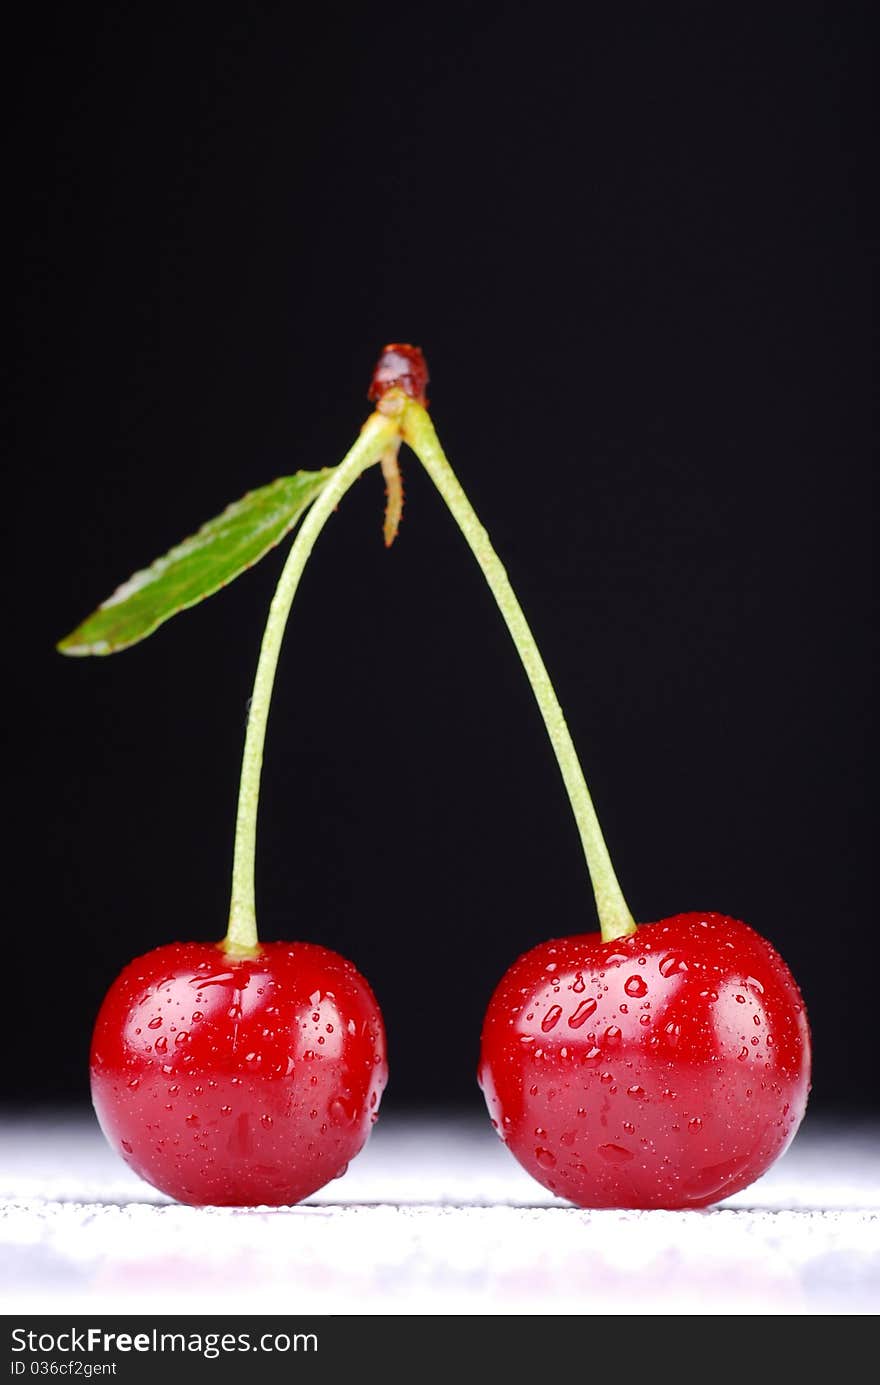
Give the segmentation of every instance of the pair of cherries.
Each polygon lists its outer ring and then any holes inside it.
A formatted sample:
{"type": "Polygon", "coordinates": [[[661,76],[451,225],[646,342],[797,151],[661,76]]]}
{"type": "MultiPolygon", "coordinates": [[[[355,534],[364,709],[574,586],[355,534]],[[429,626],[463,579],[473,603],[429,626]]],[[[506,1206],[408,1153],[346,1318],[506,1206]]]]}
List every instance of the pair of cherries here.
{"type": "MultiPolygon", "coordinates": [[[[769,943],[744,924],[717,914],[688,913],[639,927],[635,933],[608,943],[594,933],[550,940],[527,952],[506,972],[490,1001],[483,1028],[479,1076],[494,1127],[524,1168],[551,1191],[583,1207],[677,1208],[706,1206],[743,1188],[759,1177],[790,1143],[804,1114],[809,1086],[809,1032],[803,1002],[791,972],[769,943]]],[[[162,946],[128,965],[110,989],[98,1016],[91,1051],[92,1094],[98,1118],[109,1141],[140,1176],[181,1202],[199,1205],[287,1205],[300,1201],[342,1174],[367,1140],[388,1075],[383,1017],[370,987],[350,961],[312,943],[262,943],[253,955],[231,955],[222,944],[190,943],[162,946]]]]}
{"type": "Polygon", "coordinates": [[[683,914],[637,928],[620,890],[573,744],[538,649],[500,560],[447,460],[426,409],[427,365],[418,347],[394,342],[380,355],[368,394],[376,407],[352,449],[333,472],[300,473],[251,493],[123,586],[58,647],[68,654],[105,654],[144,638],[165,619],[217,590],[265,553],[308,510],[286,561],[267,623],[250,707],[240,790],[229,932],[222,944],[172,943],[132,962],[112,986],[97,1019],[91,1054],[92,1094],[101,1127],[131,1167],[161,1190],[188,1204],[284,1205],[298,1202],[340,1175],[367,1140],[388,1075],[383,1017],[368,984],[351,963],[316,943],[259,943],[253,892],[254,845],[263,739],[280,643],[293,595],[317,535],[350,485],[378,461],[386,483],[386,545],[397,533],[402,497],[397,451],[405,441],[429,473],[483,571],[531,683],[569,794],[596,897],[601,932],[543,942],[516,961],[498,984],[484,1020],[479,1077],[496,1131],[524,1167],[551,1191],[585,1207],[701,1207],[748,1186],[786,1149],[803,1116],[809,1087],[810,1037],[803,1002],[789,970],[771,945],[744,924],[719,914],[683,914]]]}

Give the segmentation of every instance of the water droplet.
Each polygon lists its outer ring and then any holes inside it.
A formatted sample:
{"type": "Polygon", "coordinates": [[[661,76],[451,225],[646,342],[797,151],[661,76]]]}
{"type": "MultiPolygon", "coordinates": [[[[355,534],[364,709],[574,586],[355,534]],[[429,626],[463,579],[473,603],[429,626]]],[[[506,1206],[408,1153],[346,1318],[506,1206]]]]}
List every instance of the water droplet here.
{"type": "Polygon", "coordinates": [[[635,1128],[634,1124],[628,1121],[623,1121],[622,1126],[623,1130],[628,1134],[635,1134],[635,1128]]]}
{"type": "Polygon", "coordinates": [[[670,1022],[665,1026],[664,1031],[666,1038],[667,1044],[674,1047],[679,1041],[681,1032],[680,1025],[674,1022],[670,1022]]]}
{"type": "Polygon", "coordinates": [[[347,1172],[349,1167],[349,1163],[344,1163],[338,1171],[333,1177],[336,1179],[343,1177],[347,1172]]]}
{"type": "Polygon", "coordinates": [[[688,1130],[692,1133],[698,1133],[702,1128],[702,1121],[700,1117],[692,1117],[688,1123],[688,1130]]]}
{"type": "Polygon", "coordinates": [[[192,1022],[196,1023],[200,1021],[204,1018],[203,1012],[197,1010],[192,1013],[192,1022]]]}
{"type": "Polygon", "coordinates": [[[753,1022],[755,1026],[760,1026],[761,1022],[760,1016],[757,1013],[753,1015],[753,1022]]]}
{"type": "Polygon", "coordinates": [[[665,979],[677,973],[688,971],[688,963],[678,954],[672,952],[665,955],[662,959],[659,965],[659,972],[665,979]]]}
{"type": "Polygon", "coordinates": [[[377,1101],[377,1094],[374,1090],[371,1094],[369,1103],[371,1108],[375,1108],[377,1101]]]}
{"type": "Polygon", "coordinates": [[[308,1049],[303,1052],[303,1061],[310,1061],[314,1060],[315,1055],[313,1050],[308,1049]]]}
{"type": "Polygon", "coordinates": [[[562,1014],[561,1006],[555,1005],[550,1008],[542,1021],[541,1026],[543,1032],[550,1032],[558,1022],[562,1014]]]}
{"type": "Polygon", "coordinates": [[[618,1008],[620,1013],[624,1014],[628,1014],[628,1007],[626,1003],[622,1003],[618,1008]]]}
{"type": "Polygon", "coordinates": [[[581,973],[578,973],[572,987],[573,991],[578,994],[582,993],[585,989],[585,984],[581,973]]]}
{"type": "Polygon", "coordinates": [[[554,962],[549,964],[545,967],[545,971],[551,973],[555,972],[557,969],[557,963],[554,962]]]}
{"type": "Polygon", "coordinates": [[[554,1168],[557,1162],[556,1157],[549,1151],[541,1147],[537,1147],[535,1151],[535,1156],[538,1164],[545,1168],[554,1168]]]}
{"type": "Polygon", "coordinates": [[[357,1032],[357,1027],[354,1020],[350,1019],[347,1024],[347,1030],[350,1035],[354,1036],[357,1032]]]}
{"type": "Polygon", "coordinates": [[[758,1036],[753,1036],[750,1041],[752,1046],[757,1046],[759,1042],[758,1036]]]}
{"type": "Polygon", "coordinates": [[[586,1064],[596,1062],[601,1056],[601,1050],[593,1044],[584,1054],[581,1060],[583,1064],[586,1064]]]}
{"type": "Polygon", "coordinates": [[[352,1099],[340,1095],[333,1098],[330,1102],[328,1108],[329,1115],[334,1122],[341,1124],[348,1124],[353,1123],[357,1115],[357,1107],[352,1099]]]}
{"type": "Polygon", "coordinates": [[[315,1007],[319,1005],[321,998],[321,994],[320,990],[317,990],[310,995],[309,1000],[311,1006],[315,1007]]]}
{"type": "Polygon", "coordinates": [[[185,1122],[188,1127],[198,1127],[200,1124],[200,1118],[194,1113],[186,1117],[185,1122]]]}
{"type": "Polygon", "coordinates": [[[251,1051],[245,1057],[245,1061],[249,1063],[257,1063],[262,1061],[262,1054],[256,1051],[251,1051]]]}
{"type": "Polygon", "coordinates": [[[129,1088],[134,1090],[138,1088],[139,1084],[139,1079],[136,1077],[132,1077],[128,1083],[129,1088]]]}
{"type": "Polygon", "coordinates": [[[231,1106],[223,1104],[220,1108],[220,1113],[225,1116],[230,1115],[232,1110],[231,1106]]]}
{"type": "MultiPolygon", "coordinates": [[[[175,1038],[175,1045],[180,1046],[184,1045],[189,1042],[189,1035],[187,1031],[180,1031],[175,1038]]],[[[158,1047],[158,1040],[157,1045],[158,1047]]]]}
{"type": "Polygon", "coordinates": [[[742,1047],[739,1052],[738,1057],[739,1061],[745,1061],[748,1057],[748,1047],[742,1047]]]}
{"type": "Polygon", "coordinates": [[[627,1088],[627,1095],[634,1100],[642,1100],[646,1099],[646,1094],[644,1089],[639,1085],[633,1085],[627,1088]]]}
{"type": "Polygon", "coordinates": [[[593,998],[588,998],[581,1002],[568,1019],[568,1023],[569,1027],[576,1029],[583,1025],[586,1021],[597,1009],[597,1001],[593,998]]]}
{"type": "Polygon", "coordinates": [[[529,1089],[529,1094],[532,1096],[536,1096],[538,1093],[538,1085],[532,1085],[529,1089]]]}
{"type": "Polygon", "coordinates": [[[758,991],[759,994],[764,994],[764,988],[760,981],[750,975],[746,979],[746,984],[758,991]]]}
{"type": "Polygon", "coordinates": [[[639,1021],[641,1025],[646,1027],[651,1024],[651,1016],[647,1014],[642,1014],[639,1021]]]}
{"type": "Polygon", "coordinates": [[[741,994],[736,994],[735,999],[737,1003],[744,1004],[745,1002],[745,997],[741,994]]]}
{"type": "Polygon", "coordinates": [[[520,1043],[526,1046],[533,1044],[535,1041],[534,1036],[530,1035],[521,1035],[520,1038],[520,1043]]]}
{"type": "Polygon", "coordinates": [[[230,1006],[227,1012],[227,1017],[234,1021],[240,1020],[242,1015],[241,1007],[235,1003],[234,1005],[230,1006]]]}
{"type": "Polygon", "coordinates": [[[157,1053],[165,1053],[167,1049],[167,1039],[164,1035],[157,1038],[155,1045],[155,1049],[157,1053]]]}
{"type": "Polygon", "coordinates": [[[160,1028],[163,1022],[161,1016],[157,1016],[150,1021],[147,1027],[152,1030],[160,1028]]]}
{"type": "Polygon", "coordinates": [[[572,1131],[568,1131],[561,1134],[560,1140],[563,1145],[569,1146],[573,1145],[575,1138],[575,1133],[572,1131]]]}
{"type": "Polygon", "coordinates": [[[273,1119],[271,1115],[267,1114],[263,1114],[260,1119],[261,1124],[264,1128],[269,1129],[273,1126],[273,1119]]]}
{"type": "Polygon", "coordinates": [[[613,1073],[605,1071],[600,1076],[600,1083],[606,1086],[613,1082],[613,1073]]]}
{"type": "Polygon", "coordinates": [[[643,997],[647,992],[648,987],[642,977],[634,975],[627,979],[624,985],[624,992],[631,997],[643,997]]]}
{"type": "Polygon", "coordinates": [[[133,1151],[132,1145],[128,1142],[122,1139],[121,1144],[122,1148],[128,1153],[131,1154],[133,1151]]]}
{"type": "Polygon", "coordinates": [[[627,1162],[634,1157],[632,1152],[616,1144],[605,1144],[598,1147],[597,1154],[609,1163],[622,1163],[627,1162]]]}
{"type": "Polygon", "coordinates": [[[613,1025],[607,1028],[604,1036],[606,1043],[610,1046],[618,1044],[622,1038],[620,1027],[613,1025]]]}

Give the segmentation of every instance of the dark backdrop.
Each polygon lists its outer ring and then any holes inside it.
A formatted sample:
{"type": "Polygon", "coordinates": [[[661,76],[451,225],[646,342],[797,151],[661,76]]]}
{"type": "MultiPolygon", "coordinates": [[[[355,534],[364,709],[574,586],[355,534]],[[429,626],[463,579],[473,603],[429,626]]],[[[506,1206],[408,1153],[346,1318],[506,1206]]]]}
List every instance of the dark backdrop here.
{"type": "MultiPolygon", "coordinates": [[[[4,1029],[19,1053],[3,1070],[12,1101],[87,1100],[86,1047],[99,998],[124,961],[166,940],[223,934],[245,707],[280,552],[226,591],[116,659],[64,661],[52,646],[123,578],[247,489],[288,471],[338,461],[365,416],[369,370],[385,340],[415,340],[429,355],[436,426],[521,595],[566,709],[624,887],[639,919],[707,907],[742,916],[778,946],[803,986],[815,1033],[815,1110],[870,1103],[877,955],[871,872],[870,565],[868,6],[586,6],[514,5],[396,9],[241,5],[236,18],[143,6],[43,9],[8,47],[19,99],[6,133],[16,315],[13,448],[4,507],[16,556],[7,583],[7,794],[16,834],[6,867],[4,1029]]],[[[595,927],[579,845],[552,755],[515,655],[464,543],[410,455],[404,528],[392,552],[382,549],[380,477],[360,481],[321,541],[291,618],[270,725],[259,848],[258,895],[263,936],[317,939],[350,955],[371,980],[387,1016],[392,1074],[387,1106],[479,1101],[474,1075],[481,1015],[495,982],[515,955],[546,936],[595,927]]]]}

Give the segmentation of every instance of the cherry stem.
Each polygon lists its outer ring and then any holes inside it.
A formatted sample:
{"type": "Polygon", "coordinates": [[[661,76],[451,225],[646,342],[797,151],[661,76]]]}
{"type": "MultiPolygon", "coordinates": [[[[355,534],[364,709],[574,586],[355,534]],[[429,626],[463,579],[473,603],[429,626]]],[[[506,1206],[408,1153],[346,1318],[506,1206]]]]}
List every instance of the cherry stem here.
{"type": "Polygon", "coordinates": [[[577,825],[593,887],[603,942],[611,941],[635,933],[636,926],[617,879],[568,727],[539,650],[504,568],[445,455],[427,411],[417,402],[408,398],[401,421],[401,434],[420,460],[449,509],[480,566],[520,656],[542,716],[559,765],[577,825]]]}
{"type": "Polygon", "coordinates": [[[278,660],[289,612],[303,571],[319,533],[343,496],[365,470],[379,461],[389,448],[399,446],[399,419],[376,412],[368,418],[359,437],[310,508],[290,550],[272,600],[262,642],[248,715],[238,800],[229,925],[223,945],[227,953],[246,954],[255,952],[259,945],[256,920],[254,877],[257,817],[265,735],[278,660]]]}

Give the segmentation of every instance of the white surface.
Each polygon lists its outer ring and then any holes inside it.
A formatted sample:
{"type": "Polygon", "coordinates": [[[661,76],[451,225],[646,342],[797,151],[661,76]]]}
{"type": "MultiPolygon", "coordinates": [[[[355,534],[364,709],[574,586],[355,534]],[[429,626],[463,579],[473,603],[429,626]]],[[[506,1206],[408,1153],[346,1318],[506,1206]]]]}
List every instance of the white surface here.
{"type": "Polygon", "coordinates": [[[367,1148],[345,1176],[299,1207],[279,1210],[193,1209],[173,1204],[137,1179],[111,1152],[91,1118],[6,1122],[0,1144],[0,1279],[4,1312],[245,1312],[393,1314],[601,1314],[622,1312],[739,1314],[874,1313],[880,1309],[880,1131],[876,1126],[828,1129],[805,1126],[787,1155],[758,1183],[706,1213],[586,1211],[560,1203],[525,1174],[493,1134],[485,1118],[380,1121],[367,1148]]]}

